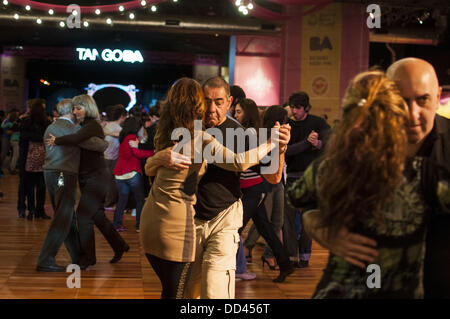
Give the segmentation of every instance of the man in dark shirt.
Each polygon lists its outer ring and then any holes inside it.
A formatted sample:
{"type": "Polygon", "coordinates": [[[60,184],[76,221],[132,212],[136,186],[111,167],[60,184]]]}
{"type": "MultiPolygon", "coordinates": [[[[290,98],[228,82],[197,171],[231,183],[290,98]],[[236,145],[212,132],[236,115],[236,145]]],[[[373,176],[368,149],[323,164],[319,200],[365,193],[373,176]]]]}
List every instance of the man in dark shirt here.
{"type": "MultiPolygon", "coordinates": [[[[288,122],[291,127],[291,137],[286,154],[287,176],[286,189],[296,180],[302,176],[304,172],[311,162],[319,156],[329,132],[329,126],[323,118],[309,114],[311,107],[308,94],[306,92],[298,91],[292,94],[289,98],[289,103],[294,119],[289,119],[288,122]]],[[[308,266],[309,261],[311,254],[312,239],[306,233],[302,227],[301,222],[301,212],[297,211],[286,203],[285,206],[285,222],[283,226],[283,236],[285,246],[292,260],[296,263],[297,267],[302,268],[308,266]],[[295,226],[297,218],[297,233],[295,226]]]]}
{"type": "MultiPolygon", "coordinates": [[[[197,238],[196,257],[186,289],[185,298],[218,298],[225,299],[234,297],[236,254],[240,238],[238,231],[243,221],[243,211],[241,199],[240,178],[240,173],[227,171],[214,165],[208,165],[208,169],[198,185],[195,221],[197,238]]],[[[224,145],[227,145],[226,128],[236,129],[241,125],[230,119],[227,114],[233,99],[230,95],[228,83],[218,76],[206,81],[203,87],[207,109],[205,116],[205,123],[207,127],[213,127],[218,129],[222,132],[224,145]]]]}
{"type": "MultiPolygon", "coordinates": [[[[185,297],[191,299],[197,298],[220,299],[234,298],[236,254],[240,238],[238,231],[243,222],[240,182],[240,173],[225,170],[209,163],[206,173],[200,181],[197,191],[197,202],[195,206],[196,246],[196,256],[186,288],[185,297]]],[[[215,77],[206,81],[203,87],[205,95],[206,106],[205,123],[207,127],[217,129],[223,134],[223,145],[227,145],[226,128],[234,129],[241,127],[238,123],[227,116],[232,100],[227,82],[220,77],[215,77]]],[[[167,167],[182,169],[187,167],[178,161],[178,167],[174,161],[165,158],[165,154],[171,150],[165,150],[157,153],[151,159],[151,164],[156,166],[163,165],[167,167]]],[[[290,138],[290,129],[288,125],[280,127],[280,149],[285,148],[290,138]]],[[[281,180],[282,167],[279,166],[277,172],[272,175],[278,176],[277,183],[281,180]]],[[[280,151],[280,158],[284,152],[280,151]]]]}
{"type": "MultiPolygon", "coordinates": [[[[435,162],[450,171],[450,120],[435,114],[439,106],[441,91],[435,71],[432,65],[423,60],[414,58],[407,58],[398,61],[389,67],[386,75],[396,82],[404,99],[408,105],[411,117],[409,125],[406,130],[409,144],[410,156],[414,155],[431,158],[435,162]]],[[[424,286],[425,298],[450,298],[450,251],[446,245],[450,240],[450,216],[446,215],[439,211],[433,211],[427,232],[427,241],[424,271],[424,286]]],[[[349,233],[347,229],[342,229],[336,237],[330,240],[325,240],[324,232],[315,226],[320,218],[320,211],[312,211],[305,215],[303,221],[309,233],[323,245],[335,254],[342,257],[350,263],[365,269],[367,263],[371,263],[378,254],[376,247],[377,243],[372,239],[353,233],[349,233]]]]}

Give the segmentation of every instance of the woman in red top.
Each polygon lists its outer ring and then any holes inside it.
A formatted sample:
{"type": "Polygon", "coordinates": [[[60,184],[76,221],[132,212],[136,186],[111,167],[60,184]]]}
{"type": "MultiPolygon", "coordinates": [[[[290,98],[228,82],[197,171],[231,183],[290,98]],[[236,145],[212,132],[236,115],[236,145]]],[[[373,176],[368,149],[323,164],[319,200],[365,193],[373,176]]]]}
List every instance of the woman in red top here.
{"type": "Polygon", "coordinates": [[[138,139],[137,134],[141,127],[140,121],[135,117],[131,117],[124,120],[123,128],[119,136],[120,147],[118,160],[114,170],[115,179],[117,186],[119,196],[115,211],[113,224],[116,231],[122,231],[127,230],[122,226],[123,212],[127,203],[130,191],[132,189],[136,202],[136,231],[139,232],[140,218],[141,211],[145,201],[144,190],[140,160],[154,155],[154,151],[142,150],[130,146],[128,141],[134,141],[138,139]]]}

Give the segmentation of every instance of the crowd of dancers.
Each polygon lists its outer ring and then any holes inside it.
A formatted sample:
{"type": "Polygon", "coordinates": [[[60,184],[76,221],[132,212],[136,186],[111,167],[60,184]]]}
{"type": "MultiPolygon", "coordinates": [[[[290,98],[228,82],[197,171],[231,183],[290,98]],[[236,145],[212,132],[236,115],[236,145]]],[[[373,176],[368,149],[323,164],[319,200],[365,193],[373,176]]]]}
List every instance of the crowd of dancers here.
{"type": "Polygon", "coordinates": [[[404,298],[449,297],[450,279],[450,253],[444,244],[449,240],[450,214],[450,120],[436,115],[441,91],[434,68],[424,60],[408,58],[395,62],[386,72],[372,70],[356,75],[349,85],[341,106],[343,113],[340,122],[331,128],[323,117],[308,114],[312,108],[307,92],[293,92],[284,106],[274,105],[261,110],[239,86],[230,86],[222,77],[213,77],[201,84],[191,78],[181,78],[172,85],[163,101],[148,113],[128,112],[120,105],[108,107],[106,119],[102,118],[94,99],[86,94],[59,101],[52,120],[45,113],[45,99],[32,99],[27,104],[27,113],[20,115],[10,111],[3,123],[2,160],[11,146],[13,150],[10,171],[19,173],[18,215],[23,219],[28,208],[28,218],[49,218],[44,209],[46,187],[50,196],[54,214],[37,263],[37,270],[49,272],[66,271],[56,261],[57,252],[64,242],[73,263],[85,269],[96,264],[94,225],[98,228],[114,251],[111,263],[117,263],[130,248],[119,233],[128,231],[123,224],[123,215],[133,194],[136,222],[135,227],[149,263],[162,283],[161,298],[235,298],[235,279],[253,280],[257,275],[247,272],[246,263],[252,259],[252,250],[259,234],[265,239],[266,247],[261,259],[262,264],[280,273],[273,281],[281,283],[298,268],[308,267],[311,256],[312,237],[331,252],[322,278],[314,293],[313,298],[404,298]],[[367,264],[377,264],[381,270],[381,286],[374,289],[367,284],[367,264]],[[244,139],[244,151],[237,149],[240,141],[226,132],[244,128],[248,134],[244,139]],[[182,127],[192,138],[182,148],[183,138],[173,133],[182,127]],[[241,234],[251,218],[253,223],[244,242],[241,234]],[[195,154],[205,152],[215,155],[207,161],[203,158],[199,161],[195,154]],[[115,206],[113,222],[106,217],[105,210],[115,206]],[[252,134],[258,137],[256,146],[249,142],[252,134]],[[81,196],[76,207],[77,182],[81,196]],[[261,132],[267,132],[268,139],[260,139],[261,132]],[[268,172],[267,167],[275,163],[276,169],[268,172]]]}

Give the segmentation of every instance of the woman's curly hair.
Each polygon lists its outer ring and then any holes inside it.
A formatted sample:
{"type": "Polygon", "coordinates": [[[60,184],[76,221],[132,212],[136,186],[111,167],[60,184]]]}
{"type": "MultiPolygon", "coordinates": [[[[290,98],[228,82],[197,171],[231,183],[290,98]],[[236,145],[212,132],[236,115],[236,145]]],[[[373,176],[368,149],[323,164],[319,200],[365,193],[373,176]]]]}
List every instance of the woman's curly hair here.
{"type": "Polygon", "coordinates": [[[351,227],[366,216],[373,216],[382,223],[381,209],[385,203],[389,201],[395,189],[402,178],[406,153],[407,139],[405,129],[408,121],[409,115],[407,106],[394,82],[387,78],[383,72],[377,71],[367,71],[356,76],[349,85],[343,100],[343,119],[331,136],[323,155],[323,160],[318,171],[318,189],[319,205],[323,215],[322,224],[329,229],[328,234],[330,238],[336,234],[342,226],[351,227]]]}
{"type": "Polygon", "coordinates": [[[171,141],[171,133],[177,128],[187,128],[193,137],[194,125],[194,120],[203,120],[206,109],[204,98],[204,94],[201,86],[196,80],[184,77],[176,81],[174,85],[170,89],[165,100],[161,103],[160,118],[154,140],[156,151],[159,151],[168,147],[173,146],[175,141],[171,141]]]}

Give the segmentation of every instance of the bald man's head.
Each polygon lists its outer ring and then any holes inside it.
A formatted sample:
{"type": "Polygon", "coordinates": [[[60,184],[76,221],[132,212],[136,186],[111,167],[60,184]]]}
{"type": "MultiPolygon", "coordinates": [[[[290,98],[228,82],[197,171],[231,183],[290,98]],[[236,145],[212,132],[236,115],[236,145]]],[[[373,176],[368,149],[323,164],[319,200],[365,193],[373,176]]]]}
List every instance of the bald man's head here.
{"type": "Polygon", "coordinates": [[[433,66],[426,61],[415,58],[405,58],[394,63],[387,69],[387,76],[397,83],[401,93],[408,105],[410,113],[410,126],[407,128],[408,140],[411,144],[421,143],[424,139],[432,130],[437,109],[439,108],[440,95],[442,90],[439,86],[438,80],[433,66]]]}

